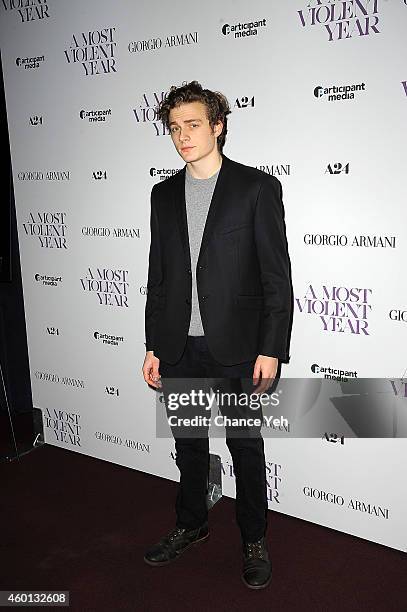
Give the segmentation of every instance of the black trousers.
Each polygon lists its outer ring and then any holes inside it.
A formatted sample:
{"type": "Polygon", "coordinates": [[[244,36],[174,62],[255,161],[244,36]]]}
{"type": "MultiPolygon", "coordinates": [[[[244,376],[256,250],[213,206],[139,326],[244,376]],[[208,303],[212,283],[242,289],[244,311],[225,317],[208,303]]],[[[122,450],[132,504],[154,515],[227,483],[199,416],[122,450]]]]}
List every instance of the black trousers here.
{"type": "MultiPolygon", "coordinates": [[[[259,427],[242,430],[240,436],[237,430],[226,427],[226,443],[232,457],[236,484],[236,518],[243,540],[247,542],[257,541],[265,534],[267,526],[267,492],[264,444],[259,427]]],[[[214,392],[236,390],[241,382],[246,391],[252,379],[255,360],[232,366],[225,366],[217,362],[210,353],[204,336],[189,336],[182,357],[175,365],[167,364],[161,360],[159,369],[161,377],[163,394],[168,416],[168,394],[171,389],[171,380],[182,379],[184,387],[190,381],[190,388],[200,386],[199,380],[208,379],[214,392]]],[[[172,431],[175,440],[176,464],[180,472],[180,481],[176,501],[176,526],[191,529],[201,526],[208,520],[208,511],[206,497],[208,490],[209,450],[209,439],[200,432],[199,437],[179,437],[174,429],[172,431]]],[[[236,416],[236,408],[224,409],[220,407],[221,412],[236,416]]],[[[262,418],[261,408],[258,415],[262,418]]]]}

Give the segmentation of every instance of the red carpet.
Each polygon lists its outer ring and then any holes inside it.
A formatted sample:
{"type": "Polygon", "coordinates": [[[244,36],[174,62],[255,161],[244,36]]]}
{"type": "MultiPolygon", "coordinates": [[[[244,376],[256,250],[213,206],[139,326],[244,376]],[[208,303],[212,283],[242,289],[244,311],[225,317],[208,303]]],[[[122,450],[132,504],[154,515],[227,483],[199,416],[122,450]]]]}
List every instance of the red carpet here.
{"type": "Polygon", "coordinates": [[[272,584],[263,591],[251,591],[240,580],[241,562],[240,536],[234,518],[234,500],[224,497],[210,512],[210,542],[192,548],[170,566],[152,568],[143,562],[144,549],[174,527],[175,517],[173,508],[177,484],[127,468],[62,449],[46,445],[11,463],[0,465],[1,490],[0,515],[2,534],[0,541],[1,564],[0,589],[70,590],[71,611],[108,611],[207,610],[217,611],[252,610],[332,612],[407,612],[407,570],[405,554],[394,550],[274,512],[269,512],[268,542],[273,564],[272,584]]]}

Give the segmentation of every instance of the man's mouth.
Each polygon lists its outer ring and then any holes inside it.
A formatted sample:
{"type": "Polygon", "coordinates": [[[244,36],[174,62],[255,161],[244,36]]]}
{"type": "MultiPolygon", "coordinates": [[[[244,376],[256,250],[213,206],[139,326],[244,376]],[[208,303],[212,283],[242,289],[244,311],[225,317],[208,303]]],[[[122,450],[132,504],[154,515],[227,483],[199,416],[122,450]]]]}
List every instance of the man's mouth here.
{"type": "Polygon", "coordinates": [[[187,147],[182,147],[181,150],[183,152],[185,152],[195,147],[191,146],[185,146],[187,147]]]}

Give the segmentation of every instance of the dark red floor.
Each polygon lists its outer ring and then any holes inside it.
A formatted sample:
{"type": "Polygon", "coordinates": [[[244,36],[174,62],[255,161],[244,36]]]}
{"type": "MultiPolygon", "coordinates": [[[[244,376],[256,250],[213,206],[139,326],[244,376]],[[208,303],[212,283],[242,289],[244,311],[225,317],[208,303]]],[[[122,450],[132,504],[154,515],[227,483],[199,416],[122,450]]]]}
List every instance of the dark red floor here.
{"type": "Polygon", "coordinates": [[[11,463],[0,465],[0,526],[0,589],[70,590],[72,611],[104,611],[209,610],[213,611],[256,610],[318,612],[336,611],[407,612],[407,570],[405,554],[394,550],[274,512],[269,513],[268,541],[273,563],[273,581],[264,591],[251,591],[240,580],[241,562],[240,538],[234,515],[234,500],[224,497],[210,512],[210,542],[191,549],[172,565],[154,569],[143,562],[144,550],[174,526],[173,506],[177,484],[169,481],[63,449],[46,445],[11,463]]]}

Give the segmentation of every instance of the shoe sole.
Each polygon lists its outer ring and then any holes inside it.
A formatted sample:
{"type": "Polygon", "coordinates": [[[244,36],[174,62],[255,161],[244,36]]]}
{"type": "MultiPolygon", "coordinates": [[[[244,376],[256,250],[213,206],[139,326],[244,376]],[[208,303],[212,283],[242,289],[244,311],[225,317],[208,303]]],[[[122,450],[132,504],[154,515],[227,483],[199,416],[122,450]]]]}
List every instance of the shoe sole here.
{"type": "Polygon", "coordinates": [[[270,584],[272,577],[271,575],[268,580],[263,584],[259,585],[252,585],[247,582],[242,575],[241,578],[246,587],[250,588],[251,589],[257,590],[265,588],[270,584]]]}
{"type": "Polygon", "coordinates": [[[208,541],[209,537],[209,531],[204,537],[199,539],[195,540],[186,546],[183,550],[178,552],[174,558],[164,561],[157,562],[151,561],[145,557],[143,558],[146,563],[151,566],[163,566],[172,563],[182,556],[183,553],[188,550],[191,546],[208,541]]]}

